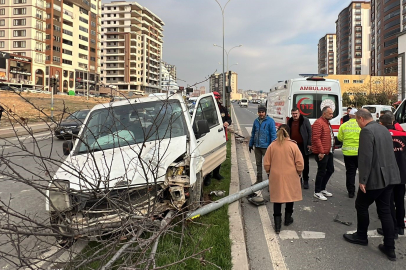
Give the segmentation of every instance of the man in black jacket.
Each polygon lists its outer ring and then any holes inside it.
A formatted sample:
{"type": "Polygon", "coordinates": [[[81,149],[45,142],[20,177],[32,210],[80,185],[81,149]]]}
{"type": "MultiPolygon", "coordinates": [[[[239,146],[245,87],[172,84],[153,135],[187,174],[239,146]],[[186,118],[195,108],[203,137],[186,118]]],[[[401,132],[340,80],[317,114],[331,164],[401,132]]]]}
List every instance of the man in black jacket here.
{"type": "Polygon", "coordinates": [[[349,114],[352,109],[352,107],[348,107],[347,109],[347,113],[343,118],[343,123],[347,122],[348,120],[349,122],[350,116],[349,118],[349,114]]]}
{"type": "Polygon", "coordinates": [[[309,158],[311,146],[311,125],[309,119],[301,115],[297,107],[293,107],[291,111],[292,117],[288,121],[288,125],[290,129],[290,138],[295,141],[296,141],[302,154],[304,161],[304,170],[302,174],[303,184],[304,189],[309,189],[308,179],[309,181],[309,158]]]}
{"type": "Polygon", "coordinates": [[[379,244],[379,250],[386,255],[389,260],[396,261],[395,246],[395,234],[393,221],[390,208],[393,185],[400,184],[400,175],[393,149],[392,137],[387,128],[374,121],[370,112],[364,109],[360,109],[356,114],[356,120],[361,129],[360,136],[358,153],[359,175],[359,188],[355,204],[357,212],[357,231],[352,234],[343,234],[345,240],[353,244],[368,245],[367,233],[369,224],[369,206],[375,201],[382,226],[384,237],[384,244],[379,244]]]}
{"type": "MultiPolygon", "coordinates": [[[[401,183],[399,184],[393,185],[393,191],[391,199],[391,212],[395,227],[395,235],[397,234],[404,235],[404,231],[405,225],[404,221],[405,213],[404,199],[405,195],[406,173],[406,132],[402,132],[395,129],[393,125],[393,120],[390,114],[385,114],[380,116],[379,120],[381,125],[385,126],[389,131],[392,135],[393,147],[396,159],[400,174],[401,183]]],[[[383,234],[382,228],[378,228],[377,231],[379,234],[383,234]]]]}

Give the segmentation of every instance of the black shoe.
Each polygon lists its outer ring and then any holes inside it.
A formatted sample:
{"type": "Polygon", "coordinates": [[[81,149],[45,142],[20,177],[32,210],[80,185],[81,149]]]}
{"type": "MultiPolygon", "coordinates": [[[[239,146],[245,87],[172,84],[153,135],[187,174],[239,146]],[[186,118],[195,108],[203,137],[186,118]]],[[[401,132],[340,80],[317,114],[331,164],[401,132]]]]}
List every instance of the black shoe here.
{"type": "Polygon", "coordinates": [[[380,243],[378,247],[380,251],[386,255],[388,259],[392,261],[396,261],[396,255],[394,249],[389,249],[382,244],[381,245],[380,243]]]}
{"type": "Polygon", "coordinates": [[[363,245],[365,246],[368,245],[368,239],[363,239],[358,236],[357,232],[356,232],[352,234],[344,234],[343,236],[346,241],[354,244],[363,245]]]}
{"type": "Polygon", "coordinates": [[[209,186],[211,183],[211,177],[212,176],[208,175],[204,178],[204,186],[209,186]]]}
{"type": "Polygon", "coordinates": [[[348,196],[350,197],[348,198],[354,198],[355,194],[354,192],[349,192],[348,196]]]}
{"type": "Polygon", "coordinates": [[[304,181],[303,186],[304,189],[309,189],[309,185],[308,181],[304,181]]]}
{"type": "Polygon", "coordinates": [[[281,229],[282,217],[280,216],[274,216],[275,230],[276,234],[279,234],[281,229]]]}
{"type": "Polygon", "coordinates": [[[398,227],[398,234],[400,235],[404,235],[404,228],[402,228],[398,227]]]}
{"type": "MultiPolygon", "coordinates": [[[[378,234],[383,235],[384,235],[383,230],[382,228],[377,228],[377,230],[378,234]]],[[[395,238],[393,239],[398,239],[398,234],[395,228],[395,238]]]]}
{"type": "Polygon", "coordinates": [[[285,218],[284,225],[287,226],[288,226],[293,223],[292,213],[289,213],[285,212],[285,218]]]}
{"type": "Polygon", "coordinates": [[[253,198],[257,196],[259,196],[255,193],[256,192],[252,193],[246,197],[250,198],[253,198]]]}
{"type": "Polygon", "coordinates": [[[221,180],[225,178],[219,174],[215,174],[217,175],[213,175],[213,179],[214,178],[218,180],[221,180]]]}

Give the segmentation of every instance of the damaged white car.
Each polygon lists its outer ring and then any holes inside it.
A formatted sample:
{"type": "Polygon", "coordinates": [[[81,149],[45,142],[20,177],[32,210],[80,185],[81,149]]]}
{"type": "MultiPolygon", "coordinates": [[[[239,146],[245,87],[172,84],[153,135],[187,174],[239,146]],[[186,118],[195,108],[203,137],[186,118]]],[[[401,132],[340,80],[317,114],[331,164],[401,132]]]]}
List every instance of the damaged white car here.
{"type": "Polygon", "coordinates": [[[64,154],[68,156],[62,165],[54,175],[47,191],[46,208],[49,212],[52,225],[62,236],[89,237],[100,235],[101,231],[111,231],[142,217],[153,217],[169,209],[181,209],[187,206],[197,207],[201,199],[203,178],[226,159],[226,138],[220,113],[213,94],[205,94],[198,98],[192,118],[182,96],[176,95],[166,98],[157,96],[120,101],[95,106],[88,115],[75,141],[64,142],[64,154]]]}

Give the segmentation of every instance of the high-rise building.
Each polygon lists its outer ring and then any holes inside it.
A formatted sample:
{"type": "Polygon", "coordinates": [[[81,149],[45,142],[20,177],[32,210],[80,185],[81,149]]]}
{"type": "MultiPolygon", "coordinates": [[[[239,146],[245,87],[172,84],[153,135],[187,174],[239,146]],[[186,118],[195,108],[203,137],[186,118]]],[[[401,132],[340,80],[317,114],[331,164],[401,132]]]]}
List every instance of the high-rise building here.
{"type": "Polygon", "coordinates": [[[98,79],[100,71],[100,35],[100,18],[99,14],[100,0],[62,0],[58,1],[48,0],[0,0],[0,50],[11,54],[7,75],[7,83],[28,86],[49,90],[49,78],[53,76],[59,76],[59,92],[77,91],[79,87],[83,91],[94,92],[97,88],[98,79]]]}
{"type": "Polygon", "coordinates": [[[179,87],[176,81],[172,76],[172,75],[168,70],[164,62],[162,62],[161,65],[161,87],[162,91],[175,91],[179,90],[179,87]]]}
{"type": "Polygon", "coordinates": [[[370,25],[370,2],[358,1],[352,1],[348,7],[341,11],[336,22],[336,74],[352,74],[354,75],[369,74],[370,70],[370,45],[369,41],[370,25]]]}
{"type": "MultiPolygon", "coordinates": [[[[401,24],[400,25],[400,32],[396,40],[394,41],[398,42],[398,100],[402,100],[406,98],[406,30],[406,20],[404,19],[403,19],[401,24]]],[[[406,1],[402,1],[402,5],[400,9],[400,18],[405,18],[406,16],[406,1]]]]}
{"type": "Polygon", "coordinates": [[[176,66],[174,65],[169,64],[165,62],[162,62],[170,74],[172,78],[176,80],[177,79],[176,70],[176,66]]]}
{"type": "Polygon", "coordinates": [[[336,34],[327,34],[319,40],[318,47],[318,73],[321,74],[336,74],[336,34]]]}
{"type": "Polygon", "coordinates": [[[102,82],[107,85],[115,85],[121,91],[139,90],[149,92],[157,92],[160,88],[160,65],[162,57],[162,42],[164,22],[157,16],[149,10],[135,2],[115,1],[114,2],[102,4],[102,61],[101,72],[102,82]]]}
{"type": "MultiPolygon", "coordinates": [[[[404,1],[394,0],[372,0],[371,3],[371,72],[370,70],[371,75],[386,76],[397,76],[398,62],[397,56],[398,50],[398,35],[400,31],[400,24],[401,19],[400,14],[401,10],[405,7],[404,1]]],[[[404,20],[402,19],[402,25],[404,20]]]]}

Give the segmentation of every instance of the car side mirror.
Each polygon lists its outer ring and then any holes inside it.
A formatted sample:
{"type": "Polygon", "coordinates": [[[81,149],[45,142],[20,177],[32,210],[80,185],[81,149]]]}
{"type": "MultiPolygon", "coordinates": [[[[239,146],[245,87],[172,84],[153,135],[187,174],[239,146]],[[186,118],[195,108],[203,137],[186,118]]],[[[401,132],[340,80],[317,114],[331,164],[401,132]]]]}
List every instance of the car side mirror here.
{"type": "Polygon", "coordinates": [[[196,138],[200,138],[206,134],[210,132],[210,128],[207,120],[198,120],[196,123],[196,138]]]}
{"type": "Polygon", "coordinates": [[[71,140],[67,141],[64,141],[63,144],[63,153],[65,156],[69,155],[72,150],[73,146],[73,144],[71,140]]]}

